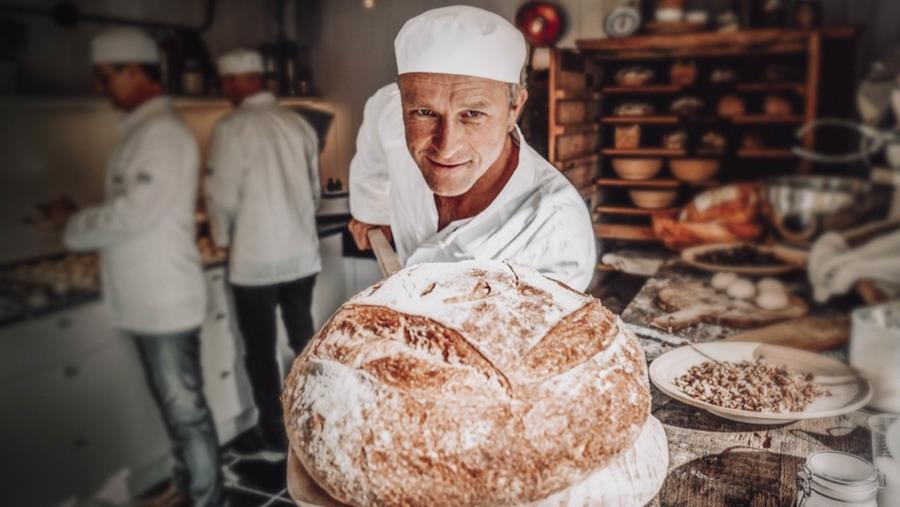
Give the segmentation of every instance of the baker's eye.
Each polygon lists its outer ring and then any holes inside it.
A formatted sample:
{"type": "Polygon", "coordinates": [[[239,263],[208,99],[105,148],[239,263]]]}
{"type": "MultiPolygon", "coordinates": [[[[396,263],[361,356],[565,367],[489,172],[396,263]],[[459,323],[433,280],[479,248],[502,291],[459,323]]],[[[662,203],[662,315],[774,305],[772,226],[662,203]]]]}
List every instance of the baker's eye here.
{"type": "Polygon", "coordinates": [[[413,115],[421,117],[431,117],[435,116],[435,114],[432,110],[428,109],[420,108],[419,109],[415,109],[412,111],[413,115]]]}
{"type": "Polygon", "coordinates": [[[487,115],[486,114],[486,113],[480,111],[472,110],[468,110],[463,113],[463,117],[471,119],[476,118],[480,118],[487,115]]]}

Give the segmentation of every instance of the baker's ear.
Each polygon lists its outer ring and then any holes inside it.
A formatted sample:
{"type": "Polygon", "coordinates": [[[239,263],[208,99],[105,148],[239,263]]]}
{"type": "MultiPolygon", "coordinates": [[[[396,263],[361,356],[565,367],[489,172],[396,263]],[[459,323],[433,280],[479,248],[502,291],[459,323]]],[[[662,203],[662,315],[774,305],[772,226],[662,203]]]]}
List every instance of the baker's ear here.
{"type": "Polygon", "coordinates": [[[516,99],[516,103],[511,112],[510,117],[510,123],[508,126],[508,130],[511,131],[513,130],[523,110],[528,97],[528,93],[526,88],[522,87],[518,90],[518,95],[516,99]]]}

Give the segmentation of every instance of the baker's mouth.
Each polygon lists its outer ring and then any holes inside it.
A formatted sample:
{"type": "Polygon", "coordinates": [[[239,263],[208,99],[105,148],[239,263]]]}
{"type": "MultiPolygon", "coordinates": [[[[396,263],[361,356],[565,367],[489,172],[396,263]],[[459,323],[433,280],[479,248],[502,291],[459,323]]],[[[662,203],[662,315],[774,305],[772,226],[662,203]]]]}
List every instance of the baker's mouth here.
{"type": "Polygon", "coordinates": [[[469,164],[470,161],[465,161],[456,163],[450,162],[452,163],[440,162],[433,160],[435,159],[428,158],[429,163],[433,166],[439,169],[445,169],[449,170],[461,168],[469,164]]]}

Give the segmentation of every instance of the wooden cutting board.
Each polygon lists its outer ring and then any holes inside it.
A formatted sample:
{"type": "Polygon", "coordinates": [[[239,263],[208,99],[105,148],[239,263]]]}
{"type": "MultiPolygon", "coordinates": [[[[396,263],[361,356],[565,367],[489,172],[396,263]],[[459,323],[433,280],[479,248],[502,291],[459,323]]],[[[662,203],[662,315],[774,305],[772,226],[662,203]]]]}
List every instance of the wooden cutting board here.
{"type": "Polygon", "coordinates": [[[728,337],[725,341],[737,341],[758,342],[796,348],[811,351],[819,351],[833,348],[848,342],[850,335],[850,317],[846,315],[835,315],[833,316],[807,316],[747,331],[728,337]]]}
{"type": "Polygon", "coordinates": [[[734,328],[755,328],[804,316],[808,311],[808,304],[796,295],[791,295],[789,307],[781,310],[766,310],[758,307],[752,301],[736,300],[702,282],[694,281],[672,283],[659,289],[656,296],[656,304],[668,313],[654,318],[651,323],[655,327],[670,333],[701,322],[734,328]]]}

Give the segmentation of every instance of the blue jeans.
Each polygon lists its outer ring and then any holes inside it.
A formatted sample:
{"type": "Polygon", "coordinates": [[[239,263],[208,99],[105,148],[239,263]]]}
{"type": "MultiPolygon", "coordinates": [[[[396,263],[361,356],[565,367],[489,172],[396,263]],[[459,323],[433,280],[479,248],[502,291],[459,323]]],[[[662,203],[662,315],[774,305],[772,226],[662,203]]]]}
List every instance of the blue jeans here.
{"type": "Polygon", "coordinates": [[[217,432],[203,390],[203,380],[200,363],[199,327],[185,331],[165,334],[145,334],[133,333],[150,390],[160,410],[172,444],[175,463],[173,474],[173,484],[177,489],[190,495],[195,507],[218,507],[225,504],[217,432]]]}

